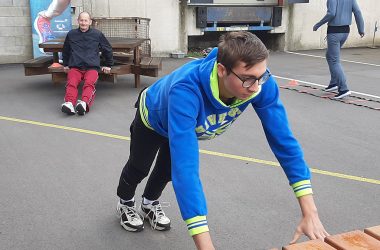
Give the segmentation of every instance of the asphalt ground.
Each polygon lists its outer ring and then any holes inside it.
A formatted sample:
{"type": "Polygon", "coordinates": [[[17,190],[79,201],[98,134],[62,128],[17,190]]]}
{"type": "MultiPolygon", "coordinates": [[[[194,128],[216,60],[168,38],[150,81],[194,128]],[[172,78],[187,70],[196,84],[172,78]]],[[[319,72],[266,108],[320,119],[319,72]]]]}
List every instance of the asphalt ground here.
{"type": "MultiPolygon", "coordinates": [[[[195,249],[194,245],[181,218],[172,187],[168,185],[160,200],[171,203],[164,211],[172,219],[172,230],[165,232],[158,232],[151,229],[147,222],[143,233],[127,233],[120,225],[115,213],[118,178],[129,154],[129,127],[135,112],[133,105],[140,90],[133,87],[133,76],[121,76],[117,84],[98,82],[97,95],[92,111],[83,117],[63,115],[59,106],[63,102],[64,84],[53,86],[49,75],[24,77],[22,65],[1,65],[0,72],[0,249],[174,249],[195,249]]],[[[297,224],[301,217],[298,204],[283,172],[268,146],[259,121],[253,109],[247,109],[227,132],[214,140],[200,143],[201,176],[209,207],[208,222],[216,249],[267,249],[284,246],[291,240],[297,224]]],[[[303,148],[306,159],[313,172],[312,184],[320,216],[329,233],[333,234],[380,225],[380,129],[380,110],[372,109],[281,88],[281,98],[286,108],[293,131],[303,148]]],[[[285,86],[292,80],[321,89],[328,84],[329,76],[323,50],[315,51],[304,51],[300,54],[281,52],[270,53],[269,66],[271,71],[277,78],[280,86],[285,86]]],[[[380,49],[358,48],[342,50],[343,66],[346,72],[350,89],[359,95],[380,101],[380,49]]],[[[191,59],[167,59],[163,60],[162,76],[191,59]]],[[[142,87],[148,86],[154,82],[155,78],[142,77],[142,87]]],[[[144,180],[136,192],[138,202],[144,186],[144,180]]]]}

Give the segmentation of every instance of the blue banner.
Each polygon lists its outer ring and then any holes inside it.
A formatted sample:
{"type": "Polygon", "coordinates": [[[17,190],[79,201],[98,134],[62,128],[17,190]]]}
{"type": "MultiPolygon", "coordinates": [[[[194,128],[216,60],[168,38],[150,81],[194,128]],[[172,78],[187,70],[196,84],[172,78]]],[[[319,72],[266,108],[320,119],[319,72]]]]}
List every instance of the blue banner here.
{"type": "Polygon", "coordinates": [[[38,44],[50,40],[65,37],[68,31],[72,30],[71,15],[71,11],[70,0],[30,0],[30,4],[32,27],[33,52],[34,58],[41,56],[46,55],[43,50],[38,47],[38,44]]]}

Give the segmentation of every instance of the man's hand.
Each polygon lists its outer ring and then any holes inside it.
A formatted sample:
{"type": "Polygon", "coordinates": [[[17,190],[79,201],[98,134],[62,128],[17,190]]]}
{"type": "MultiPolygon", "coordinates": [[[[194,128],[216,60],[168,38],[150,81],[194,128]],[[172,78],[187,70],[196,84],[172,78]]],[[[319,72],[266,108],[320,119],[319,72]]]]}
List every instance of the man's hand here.
{"type": "Polygon", "coordinates": [[[103,72],[106,74],[110,74],[111,70],[111,68],[109,67],[102,67],[101,70],[103,72]]]}
{"type": "Polygon", "coordinates": [[[69,72],[70,68],[68,66],[64,66],[64,68],[63,68],[65,73],[67,74],[69,72]]]}
{"type": "Polygon", "coordinates": [[[215,250],[215,249],[211,240],[211,236],[210,236],[209,232],[205,232],[193,236],[193,239],[196,246],[198,250],[215,250]]]}
{"type": "Polygon", "coordinates": [[[317,31],[319,27],[316,23],[313,27],[313,31],[317,31]]]}
{"type": "Polygon", "coordinates": [[[303,217],[297,227],[293,239],[290,244],[296,243],[303,234],[307,236],[310,240],[318,239],[322,240],[329,235],[324,228],[319,218],[317,210],[312,195],[304,195],[306,196],[299,197],[299,201],[302,212],[303,217]]]}

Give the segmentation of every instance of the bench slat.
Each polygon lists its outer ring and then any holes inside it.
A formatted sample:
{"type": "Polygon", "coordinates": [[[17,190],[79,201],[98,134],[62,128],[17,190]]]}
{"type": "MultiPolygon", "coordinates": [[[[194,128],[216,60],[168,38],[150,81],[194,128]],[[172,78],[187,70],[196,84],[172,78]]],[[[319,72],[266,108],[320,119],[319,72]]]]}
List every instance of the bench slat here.
{"type": "Polygon", "coordinates": [[[51,56],[42,56],[37,58],[28,60],[27,61],[23,63],[24,67],[43,67],[49,65],[53,62],[53,57],[51,56]]]}
{"type": "Polygon", "coordinates": [[[364,232],[369,235],[375,238],[380,241],[380,225],[378,226],[372,227],[364,229],[364,232]]]}
{"type": "Polygon", "coordinates": [[[350,249],[372,249],[370,250],[380,249],[380,241],[379,241],[372,237],[358,230],[354,231],[353,231],[341,234],[329,236],[325,238],[325,242],[339,250],[350,249]]]}
{"type": "Polygon", "coordinates": [[[310,241],[304,242],[292,245],[289,245],[282,248],[284,250],[337,250],[321,240],[312,240],[310,241]]]}
{"type": "Polygon", "coordinates": [[[161,69],[162,62],[162,58],[158,57],[144,57],[141,59],[140,66],[143,69],[161,69]]]}
{"type": "Polygon", "coordinates": [[[151,65],[158,66],[158,69],[161,69],[162,67],[162,59],[158,57],[153,57],[151,63],[151,65]]]}
{"type": "Polygon", "coordinates": [[[141,60],[140,64],[141,68],[148,68],[151,62],[152,58],[150,57],[143,57],[141,60]]]}

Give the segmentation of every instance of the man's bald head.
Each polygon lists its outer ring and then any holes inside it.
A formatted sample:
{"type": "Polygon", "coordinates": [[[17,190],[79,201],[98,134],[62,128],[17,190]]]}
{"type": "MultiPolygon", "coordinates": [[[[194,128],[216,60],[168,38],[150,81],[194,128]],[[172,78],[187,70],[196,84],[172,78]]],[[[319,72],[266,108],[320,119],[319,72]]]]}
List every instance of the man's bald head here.
{"type": "Polygon", "coordinates": [[[78,21],[79,27],[82,32],[87,32],[89,30],[90,26],[92,23],[91,17],[89,13],[85,11],[83,12],[81,12],[78,17],[78,21]]]}
{"type": "Polygon", "coordinates": [[[84,11],[80,13],[78,17],[78,21],[80,18],[87,18],[91,20],[91,16],[88,12],[84,11]]]}

